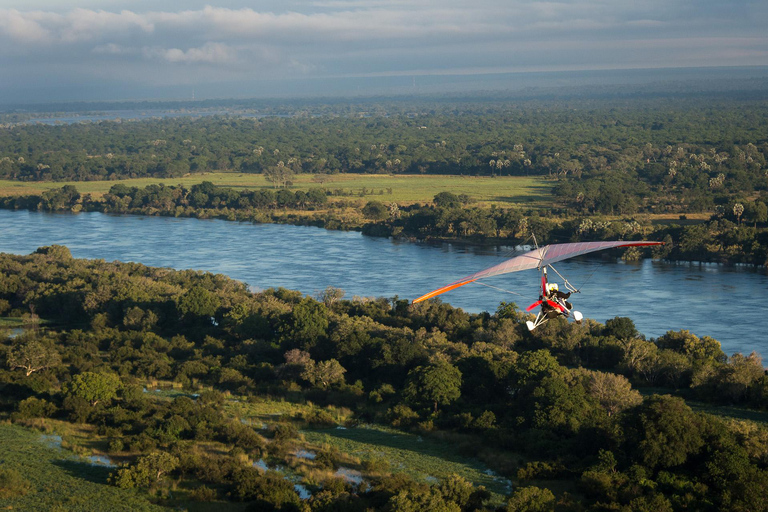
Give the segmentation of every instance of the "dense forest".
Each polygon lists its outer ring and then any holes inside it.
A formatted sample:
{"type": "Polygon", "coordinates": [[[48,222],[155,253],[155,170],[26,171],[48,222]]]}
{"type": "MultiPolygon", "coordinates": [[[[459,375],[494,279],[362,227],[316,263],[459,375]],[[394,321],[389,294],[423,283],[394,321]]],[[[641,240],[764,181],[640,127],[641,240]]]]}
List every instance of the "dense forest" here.
{"type": "Polygon", "coordinates": [[[587,100],[502,103],[413,104],[411,111],[392,105],[369,105],[369,111],[335,109],[314,117],[296,109],[287,117],[255,117],[215,116],[195,118],[174,118],[137,122],[110,121],[52,126],[41,124],[9,124],[0,130],[0,178],[22,180],[103,180],[137,177],[177,177],[192,172],[223,170],[250,173],[353,173],[503,175],[540,175],[557,179],[556,196],[573,213],[632,214],[638,211],[681,212],[709,211],[720,205],[752,199],[768,185],[766,158],[768,151],[768,105],[763,101],[672,99],[591,101],[587,100]]]}
{"type": "Polygon", "coordinates": [[[751,99],[662,97],[630,100],[609,99],[393,103],[358,105],[271,105],[264,116],[212,115],[139,121],[104,121],[57,125],[10,123],[0,128],[0,178],[25,181],[106,180],[141,177],[177,177],[211,171],[263,174],[275,189],[232,190],[205,183],[188,188],[157,185],[140,188],[116,185],[102,198],[94,199],[70,186],[31,197],[3,197],[1,207],[207,217],[246,221],[309,224],[335,229],[359,229],[370,235],[410,238],[462,238],[480,242],[516,243],[534,233],[540,240],[552,242],[614,238],[652,238],[671,242],[666,253],[656,255],[670,259],[765,265],[768,257],[768,102],[751,99]],[[472,197],[441,193],[429,204],[408,204],[375,200],[364,202],[343,196],[345,191],[326,186],[301,189],[291,185],[296,173],[312,173],[322,185],[328,175],[356,173],[486,176],[537,176],[551,183],[552,196],[545,208],[490,208],[472,204],[472,197]],[[691,222],[685,216],[702,212],[710,217],[691,222]],[[665,223],[648,220],[655,213],[668,217],[665,223]]]}
{"type": "MultiPolygon", "coordinates": [[[[763,424],[716,415],[723,406],[741,405],[763,410],[768,402],[768,380],[759,355],[724,354],[715,339],[675,330],[653,340],[644,339],[629,318],[614,318],[603,325],[587,319],[580,326],[555,319],[531,334],[523,324],[527,316],[512,303],[501,303],[496,313],[469,314],[434,299],[414,306],[397,298],[344,298],[344,291],[330,288],[314,299],[282,288],[251,294],[243,284],[220,275],[73,258],[65,247],[51,245],[26,256],[0,255],[0,315],[23,322],[25,332],[3,337],[0,353],[0,416],[16,425],[50,432],[77,428],[88,440],[72,447],[80,451],[94,448],[121,464],[96,483],[131,491],[160,505],[192,509],[195,503],[238,504],[243,510],[360,511],[418,511],[768,510],[768,431],[763,424]],[[487,489],[455,474],[422,481],[379,458],[358,458],[327,443],[310,444],[314,429],[342,426],[351,429],[370,422],[454,444],[513,482],[513,487],[499,502],[487,489]],[[272,400],[306,405],[301,413],[269,416],[264,425],[254,425],[233,411],[272,400]],[[311,495],[302,497],[282,474],[267,470],[255,462],[292,468],[311,495]],[[353,483],[334,472],[352,466],[362,477],[353,483]],[[163,383],[176,391],[171,396],[151,392],[163,383]],[[298,455],[312,449],[313,458],[298,455]]],[[[23,465],[5,464],[0,469],[0,501],[19,509],[46,489],[33,484],[23,465]]]]}

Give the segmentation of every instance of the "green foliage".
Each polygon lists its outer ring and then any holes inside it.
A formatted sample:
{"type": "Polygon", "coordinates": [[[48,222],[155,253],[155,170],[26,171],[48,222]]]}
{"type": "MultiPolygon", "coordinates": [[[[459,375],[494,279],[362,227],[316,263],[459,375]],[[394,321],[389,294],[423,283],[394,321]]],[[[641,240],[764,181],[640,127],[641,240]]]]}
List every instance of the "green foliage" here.
{"type": "Polygon", "coordinates": [[[328,311],[324,304],[315,301],[309,298],[303,298],[293,308],[282,329],[284,342],[287,346],[298,347],[304,350],[307,350],[313,347],[321,340],[325,338],[327,329],[329,325],[328,311]]]}
{"type": "Polygon", "coordinates": [[[55,404],[49,402],[44,399],[40,399],[35,397],[30,397],[18,403],[17,413],[14,414],[14,418],[19,419],[40,418],[44,418],[52,416],[56,412],[57,408],[55,404]]]}
{"type": "Polygon", "coordinates": [[[7,351],[7,364],[10,369],[22,369],[28,378],[32,373],[58,366],[61,362],[61,358],[58,352],[48,340],[40,340],[29,336],[25,336],[17,339],[7,351]]]}
{"type": "Polygon", "coordinates": [[[245,467],[240,469],[233,474],[234,495],[243,501],[255,502],[263,509],[269,509],[287,511],[298,511],[301,502],[292,485],[280,475],[272,473],[262,475],[257,469],[245,467]]]}
{"type": "MultiPolygon", "coordinates": [[[[576,480],[583,495],[562,497],[559,506],[576,508],[743,509],[765,498],[768,435],[758,427],[719,421],[692,411],[681,398],[652,396],[643,400],[631,383],[689,387],[709,403],[698,407],[733,415],[744,413],[710,405],[719,402],[764,403],[768,386],[758,355],[721,357],[716,340],[673,331],[655,342],[643,341],[628,318],[576,326],[554,321],[535,339],[525,332],[515,308],[505,304],[496,315],[467,313],[437,301],[413,306],[397,298],[372,300],[334,298],[321,302],[284,289],[254,294],[224,276],[97,261],[57,259],[37,254],[29,256],[0,255],[0,295],[14,311],[33,303],[35,310],[60,320],[33,334],[1,343],[6,355],[33,339],[68,363],[28,375],[0,368],[0,411],[19,423],[74,432],[64,437],[78,451],[99,447],[136,460],[112,473],[114,485],[167,494],[164,478],[170,472],[181,489],[203,489],[189,499],[242,499],[255,508],[319,506],[324,510],[396,507],[474,510],[485,505],[488,494],[468,482],[494,490],[491,507],[499,505],[506,479],[519,467],[517,450],[538,461],[522,467],[519,478],[576,480]],[[301,504],[291,486],[278,475],[267,477],[248,465],[260,458],[290,468],[325,489],[321,500],[301,504]],[[321,468],[351,465],[348,453],[358,457],[372,492],[356,492],[322,476],[321,468]],[[420,430],[418,435],[352,423],[377,421],[420,430]],[[245,324],[259,317],[265,338],[251,338],[245,324]],[[479,454],[505,476],[497,479],[469,455],[479,454]],[[300,447],[317,452],[315,462],[290,456],[300,447]],[[215,303],[207,312],[189,307],[181,317],[179,304],[215,303]],[[300,423],[331,428],[299,432],[300,423]],[[427,476],[441,479],[430,489],[421,483],[427,476]],[[406,472],[419,481],[390,476],[391,472],[406,472]],[[262,437],[259,430],[266,422],[271,432],[262,437]],[[212,309],[218,323],[207,321],[212,309]],[[150,311],[157,319],[144,323],[150,311]]],[[[49,510],[53,501],[36,473],[24,472],[14,461],[11,466],[38,491],[17,497],[15,504],[45,503],[28,509],[49,510]]],[[[518,490],[510,506],[552,508],[545,491],[518,490]]],[[[0,431],[0,446],[14,446],[0,431]]]]}
{"type": "Polygon", "coordinates": [[[425,366],[420,366],[410,371],[408,375],[408,381],[404,390],[405,396],[416,403],[434,403],[434,411],[437,412],[438,405],[447,405],[458,399],[461,395],[461,379],[462,375],[458,368],[447,362],[443,361],[425,366]]]}
{"type": "Polygon", "coordinates": [[[162,478],[175,469],[179,463],[179,459],[171,454],[164,452],[154,452],[139,458],[136,463],[127,468],[119,469],[110,476],[110,480],[113,485],[122,488],[149,487],[158,484],[162,478]]]}
{"type": "Polygon", "coordinates": [[[533,486],[528,487],[518,487],[510,497],[507,503],[506,512],[546,512],[554,510],[555,502],[555,497],[549,489],[543,489],[533,486]]]}
{"type": "Polygon", "coordinates": [[[213,317],[220,306],[220,300],[217,295],[202,287],[197,286],[190,289],[180,298],[178,306],[179,310],[182,314],[205,318],[213,317]]]}
{"type": "Polygon", "coordinates": [[[432,489],[427,490],[415,490],[401,491],[389,500],[386,510],[389,512],[460,512],[461,508],[458,504],[446,501],[442,496],[439,491],[432,489]]]}
{"type": "Polygon", "coordinates": [[[24,496],[30,492],[31,488],[30,483],[19,474],[16,470],[12,469],[0,468],[0,499],[5,499],[24,496]]]}
{"type": "Polygon", "coordinates": [[[605,326],[605,334],[609,336],[613,336],[619,339],[629,339],[637,337],[639,333],[636,328],[633,321],[629,318],[625,317],[615,317],[615,318],[607,320],[605,326]]]}
{"type": "Polygon", "coordinates": [[[305,367],[301,375],[302,378],[308,381],[313,385],[318,385],[323,388],[327,388],[328,386],[336,383],[343,382],[346,371],[337,360],[333,359],[327,361],[315,362],[310,359],[308,363],[305,367]]]}
{"type": "Polygon", "coordinates": [[[2,466],[0,472],[16,473],[9,477],[10,482],[19,482],[16,475],[20,476],[22,486],[14,488],[29,490],[25,495],[0,496],[4,506],[19,510],[41,511],[68,510],[104,510],[150,512],[161,512],[165,508],[151,503],[148,496],[106,485],[105,469],[92,467],[73,457],[68,452],[50,445],[38,431],[7,424],[0,426],[0,450],[2,454],[2,466]]]}
{"type": "Polygon", "coordinates": [[[87,401],[92,405],[111,400],[116,397],[122,383],[117,375],[109,373],[86,372],[74,376],[67,387],[67,393],[73,397],[82,399],[87,401]]]}
{"type": "Polygon", "coordinates": [[[386,219],[389,215],[389,209],[386,205],[379,201],[369,201],[361,210],[362,214],[367,218],[373,220],[381,220],[386,219]]]}
{"type": "Polygon", "coordinates": [[[691,457],[697,455],[704,445],[702,426],[702,419],[688,407],[682,399],[666,395],[662,396],[655,395],[645,400],[635,416],[630,419],[633,433],[627,438],[630,444],[629,448],[639,460],[649,467],[654,468],[660,467],[667,468],[682,465],[691,457]]]}

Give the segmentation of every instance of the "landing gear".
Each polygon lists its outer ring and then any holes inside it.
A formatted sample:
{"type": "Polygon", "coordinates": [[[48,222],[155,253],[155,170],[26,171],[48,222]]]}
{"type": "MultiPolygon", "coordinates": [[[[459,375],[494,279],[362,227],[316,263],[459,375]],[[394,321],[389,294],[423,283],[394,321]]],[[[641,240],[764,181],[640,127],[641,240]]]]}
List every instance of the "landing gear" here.
{"type": "Polygon", "coordinates": [[[583,316],[581,312],[573,310],[565,310],[568,312],[561,312],[558,310],[551,310],[547,312],[541,310],[534,321],[526,320],[526,325],[529,331],[532,331],[549,320],[562,315],[566,317],[572,316],[576,324],[580,324],[583,320],[583,316]]]}

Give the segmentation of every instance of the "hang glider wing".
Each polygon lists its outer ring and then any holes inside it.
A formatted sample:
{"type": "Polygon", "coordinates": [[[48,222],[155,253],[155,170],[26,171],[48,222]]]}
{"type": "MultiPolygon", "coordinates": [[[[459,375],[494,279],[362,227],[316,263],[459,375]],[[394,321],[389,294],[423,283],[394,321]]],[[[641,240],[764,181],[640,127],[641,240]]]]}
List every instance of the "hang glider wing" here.
{"type": "Polygon", "coordinates": [[[525,270],[540,268],[566,259],[593,252],[612,248],[638,246],[664,245],[664,242],[649,242],[605,241],[603,242],[585,242],[547,245],[509,259],[499,264],[465,277],[426,294],[414,300],[413,303],[417,303],[478,280],[503,274],[525,270]]]}

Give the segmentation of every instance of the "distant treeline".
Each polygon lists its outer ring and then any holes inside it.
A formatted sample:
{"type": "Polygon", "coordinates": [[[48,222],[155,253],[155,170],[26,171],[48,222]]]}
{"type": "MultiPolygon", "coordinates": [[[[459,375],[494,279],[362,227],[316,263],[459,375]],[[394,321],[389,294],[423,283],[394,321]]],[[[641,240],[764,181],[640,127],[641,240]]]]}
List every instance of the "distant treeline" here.
{"type": "Polygon", "coordinates": [[[332,106],[326,114],[260,118],[221,117],[181,118],[135,122],[100,122],[58,126],[20,125],[0,129],[0,178],[22,180],[104,180],[139,177],[178,177],[190,172],[223,171],[265,174],[279,169],[308,173],[382,173],[551,176],[559,182],[555,190],[563,205],[577,213],[632,214],[639,211],[656,212],[708,211],[729,201],[742,200],[768,187],[766,156],[768,152],[768,103],[759,101],[658,100],[623,102],[588,101],[411,105],[413,112],[371,105],[369,113],[356,110],[342,114],[332,106]]]}
{"type": "MultiPolygon", "coordinates": [[[[497,471],[515,482],[505,510],[579,511],[584,510],[765,510],[768,502],[768,432],[764,425],[692,411],[684,399],[697,398],[718,413],[717,404],[766,408],[768,380],[758,354],[726,356],[715,339],[674,330],[654,340],[645,340],[629,318],[614,318],[603,325],[587,319],[579,326],[557,318],[530,334],[523,321],[528,317],[512,303],[502,303],[494,314],[469,314],[434,299],[414,306],[400,299],[343,299],[343,291],[329,287],[317,300],[283,289],[251,294],[244,285],[220,275],[146,267],[138,264],[73,259],[65,247],[51,245],[28,256],[0,255],[0,314],[55,325],[0,342],[0,417],[42,429],[46,418],[89,425],[77,432],[130,464],[114,470],[109,482],[120,487],[145,489],[162,499],[170,490],[193,501],[225,500],[247,502],[251,510],[381,511],[423,510],[492,511],[486,490],[452,475],[432,485],[414,480],[386,461],[357,462],[329,446],[318,447],[316,458],[297,465],[291,454],[303,445],[297,427],[335,426],[339,410],[351,422],[377,422],[425,435],[438,434],[461,444],[466,453],[484,457],[497,471]],[[310,413],[273,417],[263,430],[232,414],[226,393],[236,393],[242,402],[258,404],[261,396],[315,404],[310,413]],[[302,503],[290,482],[251,463],[264,457],[272,464],[293,464],[315,495],[302,503]],[[333,475],[344,463],[359,466],[369,484],[358,488],[333,475]],[[144,383],[170,381],[181,391],[169,400],[141,391],[144,383]],[[568,491],[554,496],[547,486],[568,491]]],[[[23,492],[23,477],[4,467],[4,493],[23,492]]]]}

